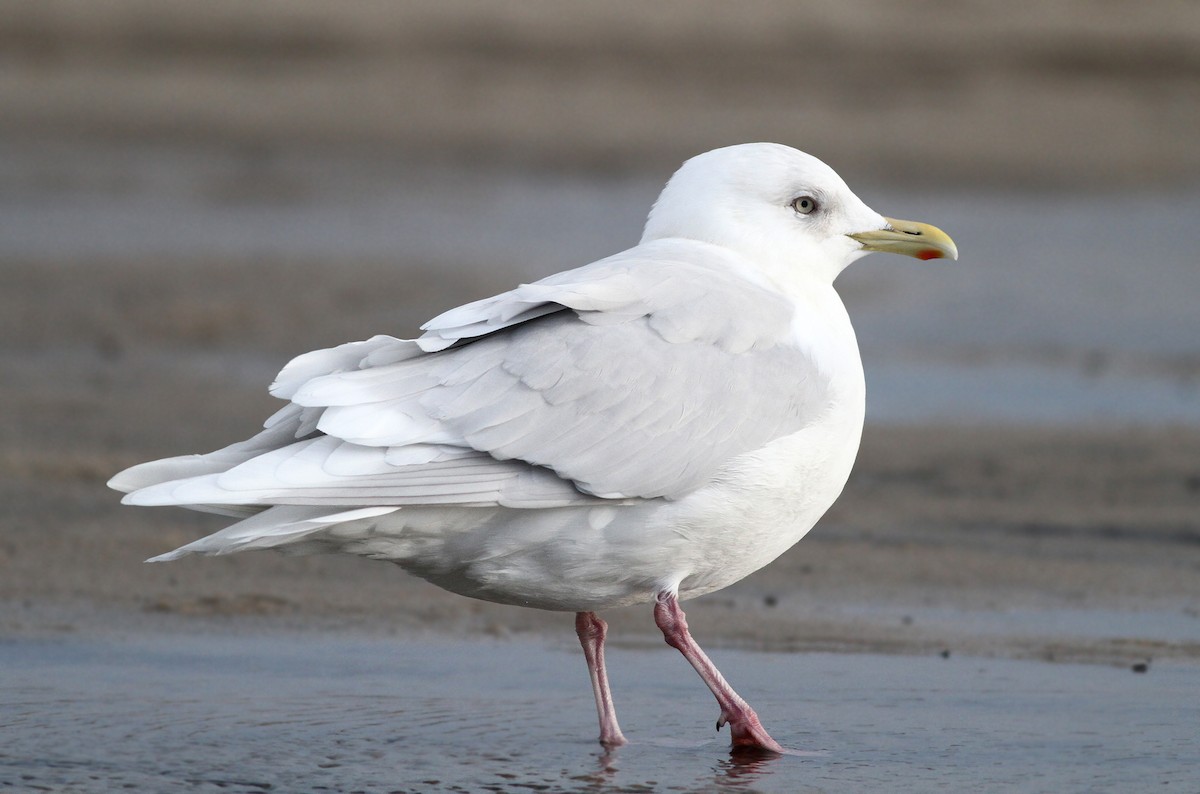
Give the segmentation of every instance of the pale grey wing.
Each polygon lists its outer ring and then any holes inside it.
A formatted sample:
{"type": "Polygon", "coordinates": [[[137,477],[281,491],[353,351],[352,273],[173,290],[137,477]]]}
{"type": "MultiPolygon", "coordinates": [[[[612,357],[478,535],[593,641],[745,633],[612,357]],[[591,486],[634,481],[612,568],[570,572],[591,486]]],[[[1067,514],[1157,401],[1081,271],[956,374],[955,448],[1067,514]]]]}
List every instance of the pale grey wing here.
{"type": "Polygon", "coordinates": [[[524,508],[555,507],[603,500],[585,495],[548,470],[524,462],[498,460],[485,453],[460,447],[418,444],[397,450],[353,444],[328,435],[319,435],[260,454],[222,471],[158,483],[130,493],[125,502],[140,505],[284,505],[350,508],[416,505],[501,506],[524,508]]]}
{"type": "Polygon", "coordinates": [[[775,345],[786,335],[792,306],[775,292],[759,287],[738,273],[751,274],[752,268],[726,250],[700,241],[678,239],[653,241],[583,267],[560,273],[496,296],[460,306],[439,315],[421,327],[427,332],[415,342],[430,353],[474,338],[489,335],[568,308],[590,324],[618,324],[638,318],[648,318],[652,328],[668,342],[707,341],[733,353],[775,345]]]}
{"type": "MultiPolygon", "coordinates": [[[[107,482],[109,487],[127,493],[164,482],[222,472],[272,450],[285,446],[313,434],[321,411],[290,403],[267,419],[261,432],[252,437],[207,454],[185,455],[142,463],[121,471],[107,482]]],[[[378,363],[388,363],[420,355],[424,352],[412,341],[377,335],[371,339],[307,353],[295,358],[280,372],[271,388],[273,394],[288,399],[297,387],[317,376],[358,369],[378,363]]],[[[246,513],[243,509],[217,510],[215,505],[196,505],[197,509],[208,509],[214,512],[246,513]]]]}
{"type": "MultiPolygon", "coordinates": [[[[548,471],[519,461],[500,461],[487,454],[463,446],[418,444],[386,449],[358,446],[318,432],[315,425],[323,410],[290,403],[265,422],[264,430],[250,439],[204,455],[191,455],[148,462],[122,471],[110,480],[109,486],[128,494],[124,502],[139,505],[176,505],[207,512],[240,517],[254,516],[269,505],[311,505],[327,509],[303,514],[306,520],[293,522],[298,528],[330,521],[329,507],[434,504],[536,508],[600,502],[548,471]]],[[[425,354],[414,341],[381,337],[308,353],[294,359],[281,372],[272,388],[274,394],[289,394],[313,376],[387,365],[425,354]]]]}
{"type": "MultiPolygon", "coordinates": [[[[647,317],[614,326],[592,326],[573,316],[560,313],[437,355],[445,357],[430,368],[439,371],[441,383],[405,397],[389,398],[376,393],[359,402],[327,408],[318,425],[323,431],[360,445],[392,447],[416,443],[461,443],[500,459],[519,460],[549,469],[585,492],[608,498],[678,497],[702,485],[728,460],[809,425],[819,408],[822,389],[809,359],[799,350],[782,345],[735,355],[706,342],[668,342],[654,331],[647,317]]],[[[344,379],[338,390],[342,397],[357,384],[344,379]]]]}
{"type": "Polygon", "coordinates": [[[395,512],[400,508],[393,506],[344,509],[286,505],[275,505],[258,510],[252,515],[216,533],[206,536],[167,553],[150,558],[146,562],[163,562],[177,559],[193,554],[229,554],[248,550],[284,547],[296,553],[317,550],[337,550],[336,541],[331,549],[328,541],[318,541],[313,535],[337,526],[341,529],[353,527],[368,531],[374,520],[395,512]]]}
{"type": "MultiPolygon", "coordinates": [[[[319,452],[333,453],[331,446],[317,447],[299,442],[322,436],[315,428],[322,410],[289,403],[264,422],[264,429],[253,437],[206,454],[181,456],[142,463],[121,471],[108,482],[108,486],[128,494],[125,503],[143,505],[178,505],[201,511],[240,517],[258,515],[281,488],[263,489],[263,468],[283,460],[291,460],[289,489],[307,492],[312,503],[330,503],[328,496],[350,477],[379,475],[377,470],[369,467],[360,472],[346,471],[347,449],[332,458],[343,463],[335,472],[325,472],[319,452]],[[298,461],[305,461],[309,467],[304,477],[299,477],[298,461]]],[[[285,399],[314,377],[390,364],[426,354],[415,342],[382,335],[370,339],[306,353],[293,359],[283,368],[271,386],[271,393],[285,399]]],[[[495,492],[518,503],[523,497],[517,486],[545,479],[506,470],[495,472],[495,492]]],[[[406,465],[419,482],[419,465],[431,462],[428,448],[390,451],[388,472],[406,465]]],[[[524,496],[534,505],[548,500],[545,487],[537,487],[524,496]]],[[[478,471],[471,484],[464,484],[464,491],[479,495],[478,471]]],[[[443,466],[442,477],[452,476],[443,466]]]]}
{"type": "MultiPolygon", "coordinates": [[[[523,302],[541,313],[464,345],[389,366],[313,379],[296,391],[295,402],[325,409],[318,423],[319,430],[362,446],[395,447],[426,443],[463,445],[503,460],[518,460],[549,469],[587,493],[608,498],[678,497],[702,485],[728,460],[809,425],[820,408],[826,383],[805,352],[787,343],[795,308],[787,300],[721,268],[663,259],[623,272],[621,290],[637,299],[623,302],[614,298],[613,270],[595,266],[566,274],[540,294],[546,305],[587,305],[590,276],[608,303],[608,310],[549,313],[531,299],[523,302]]],[[[493,298],[489,305],[475,307],[476,324],[503,323],[505,304],[493,298]]],[[[443,324],[459,333],[470,326],[472,313],[463,311],[443,324]]]]}
{"type": "Polygon", "coordinates": [[[271,393],[294,400],[256,438],[208,455],[144,464],[114,479],[114,488],[138,487],[125,501],[136,504],[178,504],[248,516],[265,505],[366,506],[413,504],[497,505],[539,507],[596,502],[596,495],[611,498],[677,496],[704,482],[723,461],[806,424],[819,383],[809,361],[785,344],[793,309],[786,300],[735,275],[739,263],[710,245],[679,241],[652,244],[447,313],[429,323],[430,333],[416,341],[379,337],[299,356],[280,373],[271,393]]]}
{"type": "MultiPolygon", "coordinates": [[[[273,450],[286,446],[314,432],[319,412],[293,404],[289,404],[268,419],[263,430],[251,438],[206,454],[187,455],[151,461],[133,466],[118,473],[107,482],[109,487],[128,494],[165,483],[191,479],[225,471],[273,450]]],[[[262,508],[240,504],[210,500],[187,504],[173,502],[199,511],[245,518],[256,513],[262,508]]]]}
{"type": "Polygon", "coordinates": [[[290,399],[297,389],[312,378],[341,372],[360,370],[418,357],[424,352],[414,340],[406,340],[384,335],[377,335],[367,340],[347,343],[331,348],[318,350],[303,354],[291,360],[276,377],[270,388],[271,394],[282,399],[290,399]]]}

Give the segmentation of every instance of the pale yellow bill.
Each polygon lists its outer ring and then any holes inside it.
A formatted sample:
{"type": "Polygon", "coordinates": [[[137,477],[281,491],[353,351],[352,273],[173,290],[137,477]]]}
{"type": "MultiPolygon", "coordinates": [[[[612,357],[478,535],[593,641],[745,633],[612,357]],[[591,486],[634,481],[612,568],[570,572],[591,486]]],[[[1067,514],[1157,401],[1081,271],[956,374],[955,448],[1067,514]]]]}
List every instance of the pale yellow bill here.
{"type": "Polygon", "coordinates": [[[956,245],[946,233],[934,226],[925,223],[885,218],[888,226],[882,229],[854,233],[847,235],[860,242],[865,250],[900,254],[926,260],[941,258],[957,260],[958,256],[956,245]]]}

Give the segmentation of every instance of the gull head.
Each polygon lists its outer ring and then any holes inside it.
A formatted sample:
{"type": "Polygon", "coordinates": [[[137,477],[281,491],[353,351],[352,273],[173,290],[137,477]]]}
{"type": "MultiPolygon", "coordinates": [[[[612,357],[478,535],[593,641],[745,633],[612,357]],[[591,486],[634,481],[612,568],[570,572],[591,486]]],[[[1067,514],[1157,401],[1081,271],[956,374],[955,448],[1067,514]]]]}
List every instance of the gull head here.
{"type": "Polygon", "coordinates": [[[770,143],[753,143],[720,148],[691,158],[670,178],[648,217],[641,242],[667,238],[691,239],[721,246],[744,256],[769,278],[778,281],[810,280],[831,283],[849,263],[872,251],[898,253],[922,259],[957,258],[957,249],[949,236],[931,225],[886,218],[865,205],[830,167],[817,158],[787,146],[770,143]]]}

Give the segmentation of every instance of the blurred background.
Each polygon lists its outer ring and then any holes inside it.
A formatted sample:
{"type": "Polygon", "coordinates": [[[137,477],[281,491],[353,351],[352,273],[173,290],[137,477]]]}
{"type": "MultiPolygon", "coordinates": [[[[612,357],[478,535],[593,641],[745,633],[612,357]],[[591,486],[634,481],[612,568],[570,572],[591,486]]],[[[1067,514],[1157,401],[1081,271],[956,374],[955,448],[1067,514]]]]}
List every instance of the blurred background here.
{"type": "MultiPolygon", "coordinates": [[[[1200,212],[1200,5],[1190,0],[1008,2],[924,0],[608,2],[34,0],[0,5],[0,635],[4,669],[26,676],[4,693],[11,732],[0,748],[0,789],[18,779],[78,790],[161,789],[167,777],[276,780],[286,791],[348,772],[371,776],[406,744],[378,744],[406,726],[390,710],[416,708],[407,742],[466,767],[504,731],[490,712],[541,735],[590,738],[593,722],[569,616],[471,602],[368,560],[247,555],[146,566],[140,562],[223,526],[217,517],[122,507],[103,483],[121,468],[150,458],[210,450],[252,433],[277,406],[265,386],[292,355],[379,333],[407,336],[438,312],[633,245],[653,199],[680,161],[713,147],[763,139],[792,145],[828,161],[874,210],[943,227],[962,251],[957,264],[869,256],[838,280],[858,333],[868,379],[868,424],[857,468],[841,500],[805,541],[745,581],[686,607],[706,648],[876,654],[826,659],[820,687],[791,686],[817,659],[743,658],[738,685],[763,686],[772,726],[840,747],[829,767],[864,774],[829,790],[895,789],[919,767],[999,790],[1106,790],[1096,780],[1197,782],[1194,757],[1194,664],[1200,657],[1200,273],[1194,234],[1200,212]],[[482,655],[419,644],[425,634],[538,636],[486,671],[469,665],[482,655]],[[552,668],[576,701],[528,691],[513,703],[511,670],[552,668]],[[352,686],[361,656],[382,666],[355,701],[305,675],[352,686]],[[451,699],[415,704],[454,657],[451,699]],[[947,685],[951,661],[1016,658],[997,680],[972,661],[947,685]],[[272,685],[286,685],[265,731],[250,717],[272,685]],[[339,644],[346,629],[400,637],[391,646],[339,644]],[[845,765],[851,735],[873,748],[845,765]],[[536,656],[549,643],[572,654],[570,662],[536,656]],[[1100,663],[1086,674],[1040,661],[1100,663]],[[370,756],[337,772],[345,748],[370,756]],[[275,629],[324,632],[279,641],[275,629]]],[[[644,736],[667,714],[692,728],[711,719],[708,696],[660,649],[661,658],[613,665],[618,701],[648,712],[625,726],[644,736]]],[[[647,609],[613,612],[611,643],[662,648],[647,609]]],[[[662,780],[662,747],[625,753],[626,773],[662,780]]],[[[582,746],[559,744],[564,761],[508,755],[510,767],[577,769],[582,746]]],[[[810,780],[788,778],[771,790],[809,790],[810,780]]]]}
{"type": "Polygon", "coordinates": [[[220,351],[219,370],[238,360],[257,377],[300,350],[384,331],[404,335],[444,307],[603,256],[632,244],[658,188],[683,159],[709,148],[756,139],[789,143],[827,160],[878,211],[938,223],[960,242],[962,265],[930,266],[869,259],[840,282],[858,326],[871,379],[874,420],[1198,421],[1200,268],[1186,234],[1200,208],[1200,11],[1188,1],[1146,4],[935,2],[726,3],[214,2],[10,3],[0,18],[0,252],[8,282],[0,325],[15,367],[33,350],[140,354],[220,351]]]}
{"type": "MultiPolygon", "coordinates": [[[[980,607],[1155,603],[1173,617],[1154,636],[1195,630],[1197,560],[1200,424],[1200,275],[1192,232],[1200,207],[1200,6],[1193,3],[785,2],[406,2],[43,2],[7,4],[0,13],[0,397],[4,504],[0,588],[15,628],[77,622],[78,609],[115,609],[119,614],[264,612],[351,614],[369,622],[378,602],[359,585],[406,588],[414,622],[522,627],[541,619],[461,601],[361,561],[252,559],[146,567],[136,562],[220,526],[213,518],[122,508],[102,484],[118,468],[146,458],[212,449],[251,432],[275,407],[264,386],[290,356],[380,332],[404,336],[441,310],[629,247],[661,185],[683,159],[712,147],[762,139],[791,144],[824,158],[879,212],[938,224],[956,237],[963,259],[955,265],[869,257],[839,281],[859,333],[869,380],[869,430],[851,491],[812,538],[722,602],[758,609],[760,596],[792,592],[789,642],[803,646],[812,603],[837,603],[891,638],[896,615],[916,603],[980,607]]],[[[900,648],[935,641],[906,629],[900,648]]],[[[860,643],[858,627],[836,641],[860,643]]]]}

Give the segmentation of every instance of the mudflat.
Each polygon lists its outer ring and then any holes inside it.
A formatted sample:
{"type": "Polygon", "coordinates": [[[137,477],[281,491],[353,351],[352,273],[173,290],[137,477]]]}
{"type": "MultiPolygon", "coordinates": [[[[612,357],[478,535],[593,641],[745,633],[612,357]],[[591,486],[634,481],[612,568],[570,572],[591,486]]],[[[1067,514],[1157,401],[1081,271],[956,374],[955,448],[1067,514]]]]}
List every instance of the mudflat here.
{"type": "MultiPolygon", "coordinates": [[[[247,435],[276,407],[264,386],[292,354],[378,333],[406,335],[439,310],[540,275],[528,262],[467,255],[453,267],[434,256],[343,250],[316,231],[368,206],[379,183],[348,176],[333,195],[307,169],[317,162],[326,174],[432,168],[574,175],[578,181],[620,193],[619,174],[661,181],[681,159],[710,147],[759,138],[791,143],[823,156],[854,184],[869,177],[901,197],[914,186],[960,191],[959,213],[977,220],[970,197],[1008,191],[1000,201],[1021,208],[1024,190],[1102,191],[1086,211],[1102,226],[1131,204],[1123,190],[1193,190],[1200,168],[1199,6],[1159,2],[1130,15],[1071,1],[1012,14],[1007,7],[931,8],[919,3],[755,4],[752,14],[722,3],[520,3],[487,8],[468,3],[170,3],[119,0],[88,6],[43,1],[11,11],[0,34],[9,66],[0,85],[4,216],[17,226],[0,235],[0,505],[0,628],[7,633],[39,633],[170,620],[461,632],[569,631],[570,617],[481,604],[444,593],[385,565],[361,560],[250,555],[149,567],[140,561],[220,527],[215,517],[122,508],[102,483],[121,467],[157,456],[206,451],[247,435]],[[274,239],[195,233],[190,206],[236,231],[232,218],[271,227],[274,239]],[[280,212],[324,201],[322,210],[279,225],[280,212]],[[306,253],[274,245],[299,236],[315,245],[306,253]]],[[[872,423],[843,499],[804,542],[743,583],[688,606],[703,641],[760,648],[972,653],[1119,663],[1200,657],[1200,429],[1193,423],[1025,422],[872,423]]],[[[1143,336],[1125,350],[1067,337],[1051,322],[1042,335],[974,346],[972,357],[1007,356],[1019,342],[1042,368],[1162,377],[1174,400],[1195,404],[1197,367],[1187,289],[1164,288],[1174,307],[1159,350],[1154,306],[1112,316],[1143,336]]],[[[1010,301],[1015,327],[1055,313],[1035,278],[1056,268],[1038,259],[997,296],[981,291],[972,302],[1010,301]]],[[[460,243],[437,218],[478,207],[413,179],[400,191],[436,205],[403,204],[433,242],[460,243]]],[[[1156,235],[1143,278],[1184,279],[1195,269],[1156,235]]],[[[486,202],[513,205],[510,236],[560,238],[520,214],[523,193],[501,186],[486,202]]],[[[658,641],[645,609],[614,615],[614,642],[658,641]]],[[[908,294],[875,278],[850,284],[885,309],[908,294]]],[[[1079,317],[1145,293],[1134,285],[1088,296],[1079,317]]],[[[990,267],[1031,258],[1018,229],[990,267]]],[[[962,302],[942,323],[948,338],[972,313],[962,302]]],[[[620,215],[634,225],[654,193],[637,191],[636,206],[620,215]]],[[[553,270],[582,263],[564,238],[553,270]]],[[[1038,252],[1070,232],[1042,229],[1038,252]]],[[[624,239],[585,248],[604,255],[632,241],[624,239]]],[[[980,268],[966,239],[963,268],[980,268]]]]}
{"type": "MultiPolygon", "coordinates": [[[[484,604],[445,593],[384,563],[336,557],[284,557],[266,552],[148,566],[141,561],[223,526],[219,517],[120,506],[104,480],[125,465],[159,456],[206,451],[250,434],[277,405],[264,388],[291,353],[380,330],[406,334],[434,309],[464,301],[464,285],[428,269],[341,262],[335,279],[303,263],[93,261],[64,265],[1,262],[6,342],[0,397],[6,407],[1,444],[0,600],[4,632],[42,633],[105,625],[136,625],[163,619],[234,621],[251,617],[289,626],[359,627],[379,632],[570,632],[570,616],[484,604]]],[[[708,642],[757,648],[930,653],[948,651],[1126,664],[1159,657],[1200,659],[1195,627],[1200,624],[1200,431],[1191,427],[988,426],[942,424],[867,426],[857,468],[841,500],[809,536],[773,564],[739,584],[689,605],[695,630],[708,642]]],[[[632,608],[613,615],[615,642],[659,642],[647,609],[632,608]]]]}
{"type": "Polygon", "coordinates": [[[468,161],[601,172],[670,167],[697,152],[737,142],[765,139],[791,143],[837,164],[842,175],[940,183],[1099,188],[1192,184],[1200,172],[1200,57],[1200,9],[1185,0],[1102,9],[1080,0],[1013,9],[997,4],[936,4],[874,0],[808,5],[768,0],[737,8],[712,0],[647,4],[624,0],[579,6],[546,0],[486,5],[459,0],[391,2],[188,3],[118,0],[84,6],[52,0],[10,10],[0,31],[8,68],[0,85],[0,130],[9,140],[32,142],[48,139],[223,142],[251,155],[267,155],[286,143],[327,148],[349,146],[419,160],[468,161]]]}

